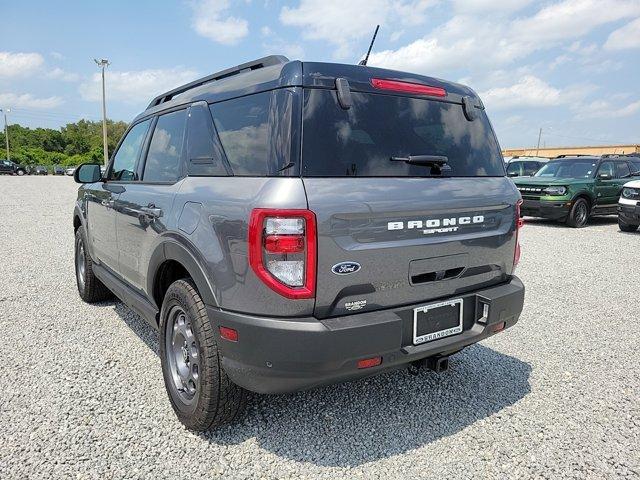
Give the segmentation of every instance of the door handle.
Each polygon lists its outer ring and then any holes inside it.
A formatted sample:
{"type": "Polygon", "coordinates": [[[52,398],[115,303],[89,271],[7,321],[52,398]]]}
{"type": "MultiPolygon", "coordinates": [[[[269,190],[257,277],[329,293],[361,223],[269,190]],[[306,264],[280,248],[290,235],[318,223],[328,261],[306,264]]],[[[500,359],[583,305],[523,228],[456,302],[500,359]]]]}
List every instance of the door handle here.
{"type": "Polygon", "coordinates": [[[114,204],[114,201],[112,200],[102,200],[100,204],[108,209],[111,208],[113,208],[114,204]]]}
{"type": "Polygon", "coordinates": [[[155,206],[150,206],[146,207],[141,207],[141,211],[146,215],[149,217],[154,218],[159,218],[163,216],[163,210],[159,208],[155,208],[155,206]]]}

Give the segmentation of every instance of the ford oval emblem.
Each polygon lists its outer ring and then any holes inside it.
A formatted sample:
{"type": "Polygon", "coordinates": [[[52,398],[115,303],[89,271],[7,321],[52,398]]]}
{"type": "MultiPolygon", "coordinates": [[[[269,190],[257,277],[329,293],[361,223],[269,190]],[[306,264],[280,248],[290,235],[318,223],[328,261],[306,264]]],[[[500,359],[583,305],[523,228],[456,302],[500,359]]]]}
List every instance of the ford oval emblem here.
{"type": "Polygon", "coordinates": [[[360,270],[361,266],[359,263],[355,262],[348,261],[346,262],[342,262],[337,264],[332,267],[332,272],[337,275],[346,275],[354,273],[360,270]]]}

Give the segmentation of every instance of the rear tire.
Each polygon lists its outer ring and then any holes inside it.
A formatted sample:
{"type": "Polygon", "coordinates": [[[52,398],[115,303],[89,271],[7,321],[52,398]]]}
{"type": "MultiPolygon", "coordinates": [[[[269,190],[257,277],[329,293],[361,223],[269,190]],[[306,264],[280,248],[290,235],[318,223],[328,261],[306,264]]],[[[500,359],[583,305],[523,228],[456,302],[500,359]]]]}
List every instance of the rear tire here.
{"type": "Polygon", "coordinates": [[[93,263],[91,258],[86,249],[86,239],[84,230],[81,226],[76,232],[75,241],[75,266],[77,286],[79,294],[83,301],[90,303],[99,302],[113,298],[113,294],[95,275],[93,271],[93,263]]]}
{"type": "Polygon", "coordinates": [[[578,198],[574,203],[570,211],[566,222],[569,227],[576,228],[582,228],[586,226],[589,218],[589,212],[590,208],[589,204],[587,200],[583,198],[578,198]]]}
{"type": "Polygon", "coordinates": [[[618,219],[618,222],[620,230],[624,232],[635,232],[639,229],[639,225],[634,225],[626,224],[620,219],[618,219]]]}
{"type": "Polygon", "coordinates": [[[23,170],[17,170],[17,172],[16,172],[18,176],[22,176],[25,175],[25,171],[23,170]]]}
{"type": "Polygon", "coordinates": [[[160,355],[165,386],[172,406],[179,420],[189,429],[197,431],[205,431],[235,421],[243,412],[246,406],[248,392],[232,382],[223,370],[212,323],[208,317],[204,304],[191,279],[176,280],[169,287],[164,298],[160,315],[160,355]]]}

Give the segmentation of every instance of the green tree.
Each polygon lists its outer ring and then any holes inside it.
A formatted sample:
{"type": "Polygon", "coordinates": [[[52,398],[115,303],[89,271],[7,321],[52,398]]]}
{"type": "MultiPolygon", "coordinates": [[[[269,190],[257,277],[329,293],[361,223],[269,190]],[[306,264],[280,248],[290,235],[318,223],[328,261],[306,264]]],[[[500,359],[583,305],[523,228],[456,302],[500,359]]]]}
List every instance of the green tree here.
{"type": "MultiPolygon", "coordinates": [[[[102,162],[103,156],[102,121],[91,121],[83,119],[75,123],[69,123],[59,130],[47,128],[37,128],[33,129],[16,124],[9,125],[9,131],[11,154],[11,158],[17,162],[29,165],[63,165],[70,166],[85,162],[102,162]]],[[[107,120],[107,135],[109,154],[113,152],[127,127],[126,122],[107,120]]],[[[0,147],[4,147],[5,143],[4,131],[0,131],[0,147]]],[[[4,158],[4,154],[0,152],[0,158],[4,158]]]]}

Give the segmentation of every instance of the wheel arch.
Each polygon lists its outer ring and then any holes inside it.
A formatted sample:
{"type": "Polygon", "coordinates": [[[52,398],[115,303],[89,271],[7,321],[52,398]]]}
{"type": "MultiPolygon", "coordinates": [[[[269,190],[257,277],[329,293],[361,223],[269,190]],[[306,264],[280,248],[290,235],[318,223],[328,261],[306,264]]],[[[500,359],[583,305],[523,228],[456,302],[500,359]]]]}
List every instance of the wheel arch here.
{"type": "Polygon", "coordinates": [[[595,204],[595,200],[594,195],[589,192],[584,190],[579,192],[574,196],[572,200],[572,204],[575,204],[576,201],[581,198],[586,200],[588,203],[590,209],[590,213],[592,211],[595,204]]]}
{"type": "Polygon", "coordinates": [[[178,279],[188,277],[192,279],[204,303],[210,306],[219,306],[214,293],[214,289],[201,260],[184,245],[175,239],[168,239],[156,247],[150,259],[147,278],[147,292],[160,310],[166,290],[172,282],[178,279]]]}

